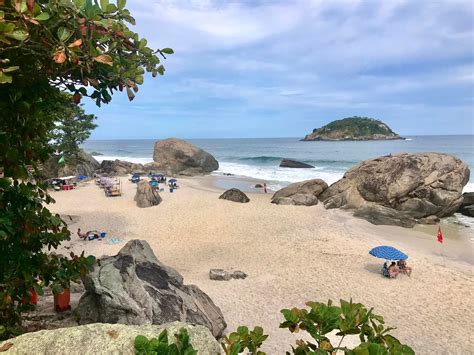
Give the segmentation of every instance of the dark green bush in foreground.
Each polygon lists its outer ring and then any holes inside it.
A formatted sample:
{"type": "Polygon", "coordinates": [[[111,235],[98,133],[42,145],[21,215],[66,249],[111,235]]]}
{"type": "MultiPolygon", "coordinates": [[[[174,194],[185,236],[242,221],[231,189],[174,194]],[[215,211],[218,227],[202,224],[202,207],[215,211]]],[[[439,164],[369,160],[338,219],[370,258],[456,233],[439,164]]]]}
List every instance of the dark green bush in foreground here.
{"type": "MultiPolygon", "coordinates": [[[[285,321],[280,324],[280,328],[288,328],[293,334],[301,330],[307,332],[313,340],[307,341],[300,339],[296,341],[296,346],[292,346],[292,351],[285,354],[306,355],[331,355],[342,352],[347,355],[410,355],[416,353],[407,345],[403,344],[388,332],[396,328],[385,327],[383,317],[373,313],[373,309],[367,309],[363,304],[340,300],[340,306],[335,306],[330,299],[327,304],[316,302],[308,302],[309,309],[301,309],[295,308],[282,310],[285,321]],[[361,343],[352,349],[342,346],[343,339],[349,335],[358,337],[361,343]],[[327,335],[334,331],[339,338],[338,344],[332,344],[327,335]]],[[[226,355],[236,355],[243,352],[254,355],[265,355],[265,353],[258,350],[267,338],[261,327],[256,327],[251,332],[246,326],[241,326],[234,332],[225,337],[221,344],[226,355]]],[[[174,344],[168,345],[166,330],[161,333],[159,339],[149,340],[141,335],[135,339],[136,354],[169,354],[184,355],[197,353],[189,343],[189,338],[185,329],[181,329],[174,344]]]]}

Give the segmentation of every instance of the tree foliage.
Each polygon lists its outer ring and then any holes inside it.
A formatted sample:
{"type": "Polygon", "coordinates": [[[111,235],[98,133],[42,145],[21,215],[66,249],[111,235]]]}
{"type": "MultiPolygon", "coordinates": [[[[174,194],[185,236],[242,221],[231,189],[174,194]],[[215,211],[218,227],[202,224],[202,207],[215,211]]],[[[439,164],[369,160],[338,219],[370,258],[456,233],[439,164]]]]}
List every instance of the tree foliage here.
{"type": "Polygon", "coordinates": [[[96,1],[88,0],[0,0],[0,169],[4,177],[0,178],[0,279],[0,328],[11,327],[20,324],[21,298],[27,296],[30,288],[41,288],[53,284],[67,285],[68,281],[87,271],[91,267],[92,259],[74,255],[68,257],[52,256],[49,251],[58,247],[62,241],[69,239],[70,234],[60,217],[51,213],[45,206],[53,201],[44,186],[30,182],[54,149],[49,143],[57,112],[64,108],[64,91],[69,92],[76,104],[84,97],[89,97],[98,105],[109,102],[117,90],[124,90],[131,101],[144,79],[145,70],[154,76],[165,73],[160,60],[174,51],[168,48],[154,51],[147,46],[147,41],[129,29],[129,25],[135,23],[123,0],[112,3],[107,0],[96,1]]]}
{"type": "Polygon", "coordinates": [[[75,104],[71,99],[71,95],[65,95],[64,97],[65,103],[57,113],[55,119],[55,126],[51,133],[51,139],[53,147],[57,153],[61,152],[65,155],[66,159],[75,157],[79,151],[79,145],[89,138],[92,130],[98,126],[93,122],[96,118],[96,116],[92,114],[86,114],[81,105],[75,104]]]}

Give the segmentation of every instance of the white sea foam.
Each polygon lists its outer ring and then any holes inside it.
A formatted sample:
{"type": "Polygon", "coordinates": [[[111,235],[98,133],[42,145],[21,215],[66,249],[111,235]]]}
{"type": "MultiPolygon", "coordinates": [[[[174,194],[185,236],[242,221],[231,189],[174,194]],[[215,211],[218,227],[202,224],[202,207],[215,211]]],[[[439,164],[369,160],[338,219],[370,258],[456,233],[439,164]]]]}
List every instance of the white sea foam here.
{"type": "Polygon", "coordinates": [[[321,178],[329,184],[333,183],[340,179],[343,175],[343,172],[332,171],[320,168],[308,169],[301,169],[283,168],[271,166],[258,166],[227,162],[219,162],[219,170],[213,173],[215,175],[232,174],[236,176],[249,177],[262,180],[267,181],[269,188],[274,189],[282,188],[290,183],[317,178],[321,178]]]}

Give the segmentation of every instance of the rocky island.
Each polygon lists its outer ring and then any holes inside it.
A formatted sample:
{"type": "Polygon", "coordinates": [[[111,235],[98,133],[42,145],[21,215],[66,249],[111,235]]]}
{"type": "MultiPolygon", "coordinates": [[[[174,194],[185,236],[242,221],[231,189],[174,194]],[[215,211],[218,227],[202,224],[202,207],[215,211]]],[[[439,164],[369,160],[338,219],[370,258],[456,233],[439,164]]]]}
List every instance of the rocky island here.
{"type": "Polygon", "coordinates": [[[354,116],[334,121],[320,128],[314,129],[312,133],[305,136],[305,138],[301,141],[341,141],[345,140],[354,141],[377,140],[390,140],[405,139],[393,132],[388,125],[379,120],[371,118],[354,116]]]}

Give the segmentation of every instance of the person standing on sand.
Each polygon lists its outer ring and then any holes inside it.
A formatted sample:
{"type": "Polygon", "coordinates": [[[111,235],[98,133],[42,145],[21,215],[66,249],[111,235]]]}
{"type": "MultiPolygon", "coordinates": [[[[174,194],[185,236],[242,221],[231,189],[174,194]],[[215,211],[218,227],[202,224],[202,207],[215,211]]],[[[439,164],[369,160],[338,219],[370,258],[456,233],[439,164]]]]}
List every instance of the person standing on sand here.
{"type": "Polygon", "coordinates": [[[265,193],[267,193],[267,187],[266,183],[263,184],[264,192],[265,193]]]}

